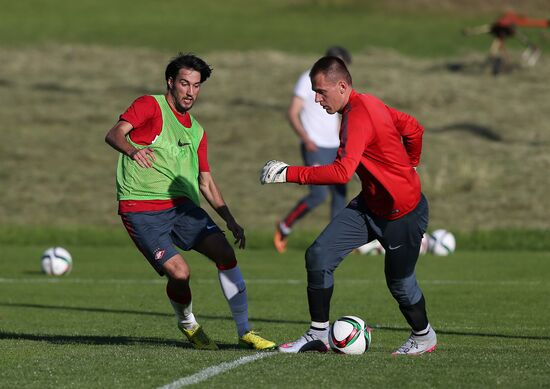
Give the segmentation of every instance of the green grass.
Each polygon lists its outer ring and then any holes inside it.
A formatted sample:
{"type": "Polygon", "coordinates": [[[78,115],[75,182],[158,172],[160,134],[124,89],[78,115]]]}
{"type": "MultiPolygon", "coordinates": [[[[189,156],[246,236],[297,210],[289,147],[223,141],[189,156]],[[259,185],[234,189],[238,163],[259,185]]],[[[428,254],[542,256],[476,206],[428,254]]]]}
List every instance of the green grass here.
{"type": "MultiPolygon", "coordinates": [[[[308,325],[303,251],[329,218],[326,205],[300,222],[291,240],[289,255],[277,256],[269,249],[273,225],[306,191],[293,185],[264,188],[258,185],[258,170],[266,159],[277,158],[299,164],[297,142],[284,117],[294,81],[330,44],[344,44],[354,52],[352,71],[356,88],[382,97],[386,102],[419,118],[426,127],[421,173],[424,191],[430,200],[430,229],[448,228],[457,236],[457,254],[447,258],[424,256],[418,266],[419,280],[427,298],[430,317],[439,335],[438,352],[419,358],[392,358],[389,354],[409,333],[385,286],[381,257],[351,256],[339,268],[331,318],[354,313],[375,327],[372,350],[360,357],[328,355],[273,355],[202,382],[207,387],[519,387],[541,387],[549,385],[550,320],[546,295],[550,292],[550,215],[545,184],[550,163],[550,118],[546,100],[550,67],[545,55],[534,69],[519,68],[496,79],[482,65],[490,39],[486,36],[464,38],[458,33],[462,27],[489,22],[503,9],[500,1],[417,0],[411,1],[314,0],[202,2],[129,0],[113,1],[30,0],[17,2],[0,0],[0,133],[0,163],[0,387],[58,388],[63,387],[155,387],[252,353],[236,349],[233,324],[217,283],[215,268],[202,258],[190,254],[195,311],[206,329],[223,346],[221,352],[200,352],[190,349],[176,329],[162,283],[131,244],[116,215],[114,172],[116,154],[103,143],[104,134],[136,96],[163,91],[163,69],[170,56],[181,50],[203,54],[215,69],[193,111],[208,131],[212,170],[234,214],[247,230],[249,249],[238,254],[248,285],[252,323],[265,335],[281,343],[300,335],[308,325]],[[64,245],[74,254],[75,268],[68,277],[50,278],[39,273],[40,252],[52,245],[64,245]],[[459,65],[461,71],[449,72],[448,64],[459,65]]],[[[541,0],[529,0],[517,5],[519,11],[544,18],[541,0]]],[[[540,30],[530,34],[548,52],[549,44],[540,30]]],[[[518,46],[511,43],[513,65],[518,63],[518,46]]],[[[351,182],[350,195],[358,192],[358,182],[351,182]]]]}
{"type": "MultiPolygon", "coordinates": [[[[498,2],[480,7],[464,7],[458,0],[439,5],[421,1],[412,2],[398,1],[391,2],[350,0],[330,1],[305,0],[299,1],[284,0],[255,1],[245,0],[198,2],[131,0],[111,1],[85,0],[77,1],[57,0],[43,1],[35,0],[22,2],[3,1],[0,19],[0,45],[18,47],[55,42],[69,44],[97,44],[121,47],[149,47],[173,52],[179,50],[202,53],[223,50],[247,50],[272,49],[301,53],[322,53],[328,45],[336,43],[344,44],[355,52],[374,47],[390,47],[403,53],[419,56],[438,56],[455,54],[468,49],[485,50],[489,43],[488,37],[466,39],[459,34],[462,28],[491,22],[503,9],[498,2]]],[[[533,0],[521,6],[528,12],[535,8],[533,0]]]]}
{"type": "MultiPolygon", "coordinates": [[[[427,299],[430,318],[439,335],[438,352],[417,358],[392,358],[389,353],[408,336],[406,325],[383,282],[383,258],[354,255],[347,258],[337,272],[331,319],[346,314],[357,314],[374,327],[372,349],[358,358],[333,354],[277,355],[248,364],[202,382],[203,387],[238,387],[246,383],[255,387],[366,387],[543,387],[549,380],[550,318],[546,296],[550,291],[550,252],[502,251],[480,252],[462,250],[449,257],[422,256],[417,269],[418,277],[427,299]]],[[[195,254],[187,255],[191,266],[195,313],[206,329],[223,347],[219,352],[192,351],[177,331],[164,291],[163,280],[155,275],[131,244],[127,243],[114,247],[67,246],[74,256],[74,270],[69,276],[52,279],[39,273],[39,258],[44,246],[3,245],[0,267],[0,378],[3,387],[145,387],[157,387],[216,365],[255,353],[235,349],[234,326],[218,286],[215,267],[195,254]]],[[[308,325],[302,250],[292,250],[282,257],[269,250],[248,250],[239,253],[239,261],[248,284],[251,321],[264,335],[280,342],[299,336],[308,325]]]]}
{"type": "MultiPolygon", "coordinates": [[[[127,244],[131,240],[123,227],[79,227],[65,228],[53,227],[46,229],[42,227],[29,227],[0,225],[0,245],[30,245],[46,247],[55,246],[115,247],[127,244]]],[[[496,229],[488,231],[481,230],[461,231],[452,231],[455,236],[457,244],[457,250],[493,251],[497,250],[504,251],[550,251],[549,230],[509,229],[496,229]]],[[[246,232],[246,247],[252,249],[264,249],[272,247],[273,229],[253,229],[246,232]]],[[[305,250],[320,233],[320,229],[302,230],[292,235],[287,242],[290,249],[305,250]]],[[[431,227],[428,232],[434,231],[431,227]]]]}

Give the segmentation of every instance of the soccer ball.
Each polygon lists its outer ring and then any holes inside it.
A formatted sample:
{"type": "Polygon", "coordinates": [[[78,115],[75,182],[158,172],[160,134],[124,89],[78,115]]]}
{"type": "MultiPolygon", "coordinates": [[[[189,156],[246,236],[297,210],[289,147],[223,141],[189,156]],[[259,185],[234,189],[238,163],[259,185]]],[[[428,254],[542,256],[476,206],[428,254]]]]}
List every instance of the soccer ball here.
{"type": "Polygon", "coordinates": [[[329,336],[329,344],[332,350],[338,353],[358,355],[365,352],[369,349],[371,342],[371,329],[367,326],[363,320],[355,316],[343,316],[330,325],[329,336]]]}
{"type": "Polygon", "coordinates": [[[454,235],[450,232],[443,229],[439,229],[432,232],[431,234],[430,251],[435,255],[442,256],[446,256],[453,253],[455,251],[456,243],[454,235]]]}
{"type": "Polygon", "coordinates": [[[52,247],[44,251],[41,258],[41,266],[42,272],[49,275],[53,275],[58,276],[67,274],[71,271],[72,267],[72,258],[69,252],[65,249],[61,247],[52,247]]]}
{"type": "Polygon", "coordinates": [[[357,248],[358,252],[365,255],[374,255],[385,254],[385,250],[379,241],[375,239],[368,243],[364,245],[357,248]]]}
{"type": "Polygon", "coordinates": [[[425,233],[424,232],[423,237],[421,242],[419,254],[423,255],[427,253],[429,251],[429,247],[431,242],[431,237],[429,234],[425,233]]]}

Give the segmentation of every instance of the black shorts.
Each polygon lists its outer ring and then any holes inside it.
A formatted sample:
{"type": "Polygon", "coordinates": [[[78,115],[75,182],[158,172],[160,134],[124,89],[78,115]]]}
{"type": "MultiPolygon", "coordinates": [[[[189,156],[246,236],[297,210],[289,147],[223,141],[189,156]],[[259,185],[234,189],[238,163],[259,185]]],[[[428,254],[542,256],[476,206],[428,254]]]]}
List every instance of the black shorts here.
{"type": "Polygon", "coordinates": [[[214,233],[222,232],[221,230],[205,211],[191,201],[187,201],[182,204],[166,210],[147,212],[134,212],[121,214],[122,221],[132,239],[138,248],[149,262],[161,276],[165,274],[162,269],[164,263],[178,253],[174,245],[185,251],[191,250],[207,236],[214,233]]]}

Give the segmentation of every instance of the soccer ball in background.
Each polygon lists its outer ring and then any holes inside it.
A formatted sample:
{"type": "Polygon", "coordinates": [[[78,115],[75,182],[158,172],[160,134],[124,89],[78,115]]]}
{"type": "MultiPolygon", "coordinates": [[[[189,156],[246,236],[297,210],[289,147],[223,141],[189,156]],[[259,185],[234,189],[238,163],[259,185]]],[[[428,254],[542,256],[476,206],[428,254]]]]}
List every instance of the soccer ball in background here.
{"type": "Polygon", "coordinates": [[[429,234],[425,233],[424,232],[423,237],[421,242],[419,254],[423,255],[427,253],[428,253],[431,241],[431,237],[429,234]]]}
{"type": "Polygon", "coordinates": [[[379,241],[375,239],[368,243],[364,245],[357,248],[357,250],[360,254],[369,255],[376,255],[385,254],[385,250],[379,241]]]}
{"type": "Polygon", "coordinates": [[[429,251],[435,255],[442,256],[446,256],[453,253],[456,247],[456,243],[454,235],[450,232],[444,229],[437,229],[431,233],[431,237],[429,251]]]}
{"type": "Polygon", "coordinates": [[[72,267],[72,258],[69,252],[65,249],[61,247],[52,247],[44,251],[41,258],[41,266],[42,272],[49,275],[53,275],[58,276],[67,274],[71,271],[72,267]]]}
{"type": "MultiPolygon", "coordinates": [[[[450,232],[444,229],[437,229],[430,234],[425,232],[421,242],[419,254],[422,255],[429,253],[431,253],[437,256],[446,256],[453,253],[456,247],[456,243],[454,235],[450,232]]],[[[376,239],[360,247],[355,251],[365,255],[385,255],[385,250],[379,241],[376,239]]]]}
{"type": "Polygon", "coordinates": [[[367,326],[363,320],[355,316],[343,316],[330,325],[329,334],[329,344],[332,350],[338,353],[358,355],[365,352],[369,349],[371,342],[371,329],[367,326]]]}

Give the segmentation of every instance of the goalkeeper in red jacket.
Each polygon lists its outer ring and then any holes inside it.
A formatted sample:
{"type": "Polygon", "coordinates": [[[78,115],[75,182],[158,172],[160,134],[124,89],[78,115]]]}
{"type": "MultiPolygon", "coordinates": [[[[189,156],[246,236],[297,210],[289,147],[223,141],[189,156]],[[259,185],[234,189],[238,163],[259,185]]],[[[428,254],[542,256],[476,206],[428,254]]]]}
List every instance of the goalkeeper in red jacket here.
{"type": "Polygon", "coordinates": [[[397,355],[414,355],[434,351],[437,342],[436,335],[428,320],[424,296],[417,283],[415,268],[422,238],[428,224],[428,202],[421,192],[420,180],[416,170],[421,155],[423,128],[413,117],[389,107],[376,97],[368,94],[360,94],[353,89],[351,76],[343,61],[335,57],[324,57],[315,63],[310,73],[316,101],[330,114],[340,113],[342,117],[340,132],[340,144],[337,156],[333,163],[315,167],[292,166],[280,161],[268,161],[264,167],[260,179],[262,184],[288,182],[312,185],[342,184],[348,182],[356,172],[362,183],[362,191],[334,218],[306,251],[307,295],[311,320],[311,325],[304,335],[294,341],[278,346],[281,352],[327,351],[330,302],[334,286],[333,274],[340,263],[352,250],[377,238],[386,249],[385,272],[387,285],[412,331],[405,343],[393,352],[397,355]]]}

